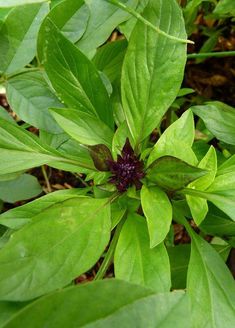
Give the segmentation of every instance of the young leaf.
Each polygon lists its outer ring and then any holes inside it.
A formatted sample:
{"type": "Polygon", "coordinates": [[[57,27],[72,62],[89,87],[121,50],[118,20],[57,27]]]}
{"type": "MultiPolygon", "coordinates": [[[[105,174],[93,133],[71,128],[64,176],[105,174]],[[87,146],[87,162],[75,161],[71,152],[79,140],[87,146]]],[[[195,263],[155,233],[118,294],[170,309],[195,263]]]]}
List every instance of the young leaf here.
{"type": "Polygon", "coordinates": [[[174,157],[168,156],[163,156],[150,165],[147,171],[146,177],[150,181],[167,190],[172,191],[178,190],[183,188],[187,186],[191,182],[205,175],[207,171],[201,169],[190,165],[174,157]]]}
{"type": "Polygon", "coordinates": [[[162,190],[155,186],[151,187],[143,186],[141,190],[141,203],[145,216],[146,216],[149,234],[150,240],[150,247],[152,248],[163,242],[167,235],[169,231],[172,220],[172,207],[170,202],[166,194],[162,190]]]}
{"type": "MultiPolygon", "coordinates": [[[[188,187],[193,189],[202,190],[206,190],[213,182],[215,178],[217,170],[217,159],[215,150],[212,146],[204,157],[200,162],[198,166],[200,168],[208,170],[208,173],[191,183],[188,187]]],[[[197,225],[200,225],[201,223],[204,219],[206,215],[208,210],[207,201],[204,199],[197,197],[190,196],[186,196],[187,202],[190,208],[192,215],[193,218],[197,225]]]]}
{"type": "MultiPolygon", "coordinates": [[[[147,137],[158,124],[178,93],[182,80],[186,57],[186,45],[166,38],[165,36],[159,34],[150,27],[147,26],[140,21],[138,21],[131,35],[126,55],[124,61],[122,75],[122,101],[128,125],[136,145],[147,137]]],[[[172,35],[186,39],[186,35],[182,15],[179,7],[175,1],[171,0],[158,1],[150,0],[143,13],[143,17],[164,31],[172,35]]]]}
{"type": "Polygon", "coordinates": [[[44,49],[43,63],[47,74],[60,99],[69,107],[78,109],[94,117],[98,117],[111,128],[113,127],[113,118],[108,94],[99,74],[93,63],[89,61],[87,57],[67,39],[61,33],[48,17],[46,20],[45,27],[43,31],[44,49]]]}
{"type": "Polygon", "coordinates": [[[235,288],[234,281],[231,274],[221,258],[215,250],[204,240],[190,229],[190,234],[192,242],[191,247],[191,255],[189,265],[187,281],[187,288],[191,303],[191,312],[193,327],[225,327],[234,327],[235,320],[234,316],[235,310],[235,288]]]}
{"type": "Polygon", "coordinates": [[[20,301],[32,299],[68,284],[75,278],[89,269],[94,265],[102,253],[109,240],[110,234],[110,207],[107,203],[107,199],[96,199],[85,197],[70,199],[46,209],[35,217],[33,221],[11,235],[9,242],[0,250],[0,263],[1,267],[0,278],[0,300],[20,301]],[[38,237],[32,239],[33,235],[38,237]]]}
{"type": "Polygon", "coordinates": [[[163,243],[152,249],[149,248],[149,238],[145,220],[144,218],[136,214],[132,213],[128,217],[123,227],[119,238],[114,257],[115,275],[118,279],[121,279],[151,288],[156,292],[165,292],[170,290],[171,284],[169,258],[166,249],[163,243]]]}
{"type": "Polygon", "coordinates": [[[103,144],[110,148],[112,143],[113,133],[111,129],[107,125],[97,118],[88,113],[86,113],[77,109],[67,109],[69,108],[62,109],[58,109],[52,108],[51,112],[58,124],[63,128],[65,132],[80,143],[88,145],[92,145],[103,144]]]}
{"type": "Polygon", "coordinates": [[[109,171],[109,167],[107,161],[108,160],[113,160],[110,150],[104,145],[102,144],[98,144],[100,145],[90,146],[89,145],[90,154],[93,160],[95,167],[100,171],[109,171]]]}
{"type": "Polygon", "coordinates": [[[36,39],[39,28],[42,21],[48,12],[49,10],[49,3],[39,4],[35,3],[30,5],[19,6],[11,10],[2,24],[0,28],[0,46],[1,50],[0,55],[0,71],[9,74],[21,69],[32,60],[36,53],[36,39]]]}
{"type": "Polygon", "coordinates": [[[188,110],[177,120],[166,129],[157,142],[154,146],[150,154],[148,161],[148,167],[152,163],[157,159],[163,156],[173,156],[182,160],[189,164],[193,165],[197,165],[197,159],[194,153],[191,148],[192,147],[195,135],[194,122],[192,111],[188,110]]]}
{"type": "Polygon", "coordinates": [[[62,132],[61,128],[57,124],[48,110],[48,108],[53,107],[61,107],[61,104],[55,95],[53,94],[45,80],[40,72],[28,72],[19,75],[10,79],[7,83],[7,98],[10,105],[14,112],[24,121],[40,129],[47,131],[51,133],[60,133],[62,132]]]}
{"type": "Polygon", "coordinates": [[[42,197],[38,198],[31,202],[27,203],[23,205],[9,210],[5,212],[0,215],[0,224],[12,229],[16,230],[20,228],[27,223],[29,223],[39,214],[48,208],[54,205],[62,203],[68,199],[76,198],[82,195],[86,195],[88,189],[84,188],[79,189],[74,189],[62,190],[50,193],[42,197]]]}
{"type": "Polygon", "coordinates": [[[15,179],[7,181],[0,182],[0,199],[6,202],[10,203],[14,203],[18,201],[29,199],[38,196],[41,192],[42,194],[42,188],[39,183],[36,177],[33,176],[29,174],[23,174],[15,179]]]}
{"type": "Polygon", "coordinates": [[[45,326],[61,328],[70,327],[72,322],[73,327],[84,327],[86,326],[108,328],[110,327],[119,328],[121,323],[128,327],[135,327],[137,322],[139,328],[154,327],[169,327],[182,328],[185,322],[190,323],[190,317],[187,297],[183,291],[177,291],[170,293],[153,294],[154,292],[141,286],[131,284],[122,281],[111,279],[100,281],[60,290],[55,293],[42,298],[32,303],[16,315],[6,324],[5,328],[31,328],[33,323],[35,328],[39,328],[45,326]],[[97,302],[98,298],[101,301],[97,302]]]}
{"type": "Polygon", "coordinates": [[[218,139],[228,144],[235,145],[235,132],[234,128],[235,124],[235,112],[233,108],[221,102],[215,101],[213,102],[209,102],[205,105],[191,107],[191,110],[202,119],[206,126],[209,131],[218,139]]]}

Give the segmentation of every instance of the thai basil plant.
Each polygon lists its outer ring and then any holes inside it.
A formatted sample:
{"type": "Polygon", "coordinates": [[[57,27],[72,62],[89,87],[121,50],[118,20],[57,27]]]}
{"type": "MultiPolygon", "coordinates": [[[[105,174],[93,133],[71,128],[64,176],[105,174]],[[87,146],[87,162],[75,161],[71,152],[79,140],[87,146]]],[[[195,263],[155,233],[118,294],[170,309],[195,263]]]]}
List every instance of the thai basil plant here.
{"type": "Polygon", "coordinates": [[[45,165],[77,174],[83,183],[83,187],[53,192],[0,214],[1,233],[0,246],[0,327],[7,327],[200,327],[235,327],[235,290],[233,278],[225,263],[231,249],[235,244],[235,154],[235,113],[233,108],[216,101],[193,106],[184,111],[178,110],[181,98],[190,91],[181,88],[187,57],[187,36],[181,8],[175,0],[117,1],[93,0],[66,0],[49,3],[45,1],[11,1],[7,5],[1,0],[0,70],[8,101],[12,109],[25,124],[17,124],[2,108],[0,114],[0,176],[2,183],[14,182],[31,168],[45,165]],[[177,223],[184,227],[192,243],[175,245],[173,225],[177,223]],[[95,266],[98,260],[101,264],[92,282],[75,286],[75,279],[95,266]],[[118,40],[105,43],[113,30],[118,27],[122,34],[118,40]],[[215,148],[208,143],[215,136],[222,146],[215,148]],[[113,263],[115,276],[111,279],[105,277],[113,263]],[[26,130],[30,125],[38,129],[36,134],[26,130]]]}

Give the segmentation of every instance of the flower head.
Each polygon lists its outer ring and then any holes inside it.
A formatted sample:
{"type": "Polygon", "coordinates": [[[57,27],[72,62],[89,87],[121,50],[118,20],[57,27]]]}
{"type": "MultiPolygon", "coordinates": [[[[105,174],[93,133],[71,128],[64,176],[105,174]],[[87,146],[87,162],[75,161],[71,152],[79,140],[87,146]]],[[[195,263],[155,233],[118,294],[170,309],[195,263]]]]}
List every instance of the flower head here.
{"type": "Polygon", "coordinates": [[[121,155],[118,154],[117,161],[107,160],[108,165],[112,175],[109,180],[109,182],[115,184],[119,192],[125,192],[130,186],[135,185],[137,190],[141,188],[142,184],[140,180],[145,176],[144,170],[144,165],[143,161],[139,159],[139,156],[136,156],[131,146],[128,137],[124,146],[121,152],[121,155]]]}

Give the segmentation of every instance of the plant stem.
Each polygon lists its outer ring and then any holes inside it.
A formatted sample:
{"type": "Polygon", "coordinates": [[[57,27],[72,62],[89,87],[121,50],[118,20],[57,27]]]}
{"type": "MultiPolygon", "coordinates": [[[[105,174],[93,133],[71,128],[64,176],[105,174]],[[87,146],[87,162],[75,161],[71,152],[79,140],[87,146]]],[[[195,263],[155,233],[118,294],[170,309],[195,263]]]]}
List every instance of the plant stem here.
{"type": "Polygon", "coordinates": [[[198,53],[188,54],[187,57],[189,59],[199,58],[216,57],[222,57],[231,56],[235,56],[235,51],[226,51],[224,52],[216,52],[202,53],[198,53]]]}
{"type": "Polygon", "coordinates": [[[43,174],[46,184],[48,192],[48,193],[52,192],[52,191],[49,180],[47,174],[45,167],[45,165],[42,165],[41,168],[43,174]]]}
{"type": "Polygon", "coordinates": [[[184,43],[194,44],[194,42],[193,41],[179,38],[176,37],[168,34],[152,24],[152,23],[147,20],[137,12],[131,8],[122,3],[117,0],[105,0],[108,2],[118,7],[127,12],[142,22],[147,26],[151,28],[157,32],[157,33],[166,37],[169,39],[179,42],[184,43]]]}
{"type": "Polygon", "coordinates": [[[94,280],[101,280],[105,275],[107,271],[113,260],[113,258],[117,243],[124,223],[126,219],[126,213],[125,213],[123,218],[118,225],[113,236],[111,243],[108,250],[100,267],[96,275],[94,280]]]}

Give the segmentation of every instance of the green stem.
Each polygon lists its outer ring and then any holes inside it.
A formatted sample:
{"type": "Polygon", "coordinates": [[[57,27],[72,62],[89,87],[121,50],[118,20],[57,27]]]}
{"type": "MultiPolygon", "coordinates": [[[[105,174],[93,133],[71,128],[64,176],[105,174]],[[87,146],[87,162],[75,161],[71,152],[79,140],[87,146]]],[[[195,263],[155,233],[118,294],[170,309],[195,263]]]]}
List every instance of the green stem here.
{"type": "Polygon", "coordinates": [[[179,42],[184,43],[194,44],[194,42],[193,41],[179,38],[176,37],[168,34],[152,24],[152,23],[147,20],[137,12],[131,8],[122,3],[117,0],[105,0],[108,2],[118,7],[127,12],[142,22],[147,26],[151,28],[157,32],[157,33],[166,37],[169,39],[179,42]]]}
{"type": "Polygon", "coordinates": [[[123,218],[118,225],[113,236],[111,243],[103,261],[96,275],[94,280],[101,280],[105,275],[107,271],[113,260],[114,254],[119,237],[124,223],[126,219],[126,213],[125,213],[123,218]]]}
{"type": "Polygon", "coordinates": [[[49,180],[47,174],[45,167],[45,165],[42,165],[41,168],[44,178],[46,183],[47,189],[49,193],[52,192],[52,191],[49,180]]]}
{"type": "Polygon", "coordinates": [[[187,57],[189,59],[199,58],[216,57],[220,57],[235,56],[235,51],[227,51],[223,52],[216,52],[202,53],[198,53],[188,54],[187,57]]]}

